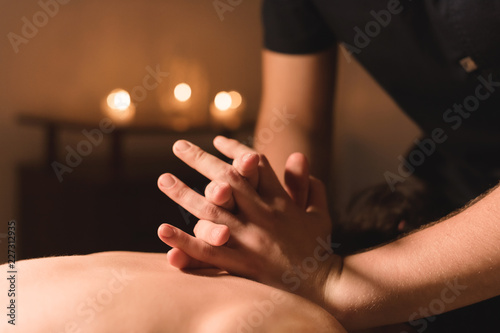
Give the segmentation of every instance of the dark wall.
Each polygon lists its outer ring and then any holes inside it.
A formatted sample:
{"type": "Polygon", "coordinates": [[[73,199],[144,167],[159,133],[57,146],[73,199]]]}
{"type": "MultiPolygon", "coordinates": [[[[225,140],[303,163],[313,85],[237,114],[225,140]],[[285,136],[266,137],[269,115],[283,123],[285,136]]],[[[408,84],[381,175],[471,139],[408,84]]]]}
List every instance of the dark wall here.
{"type": "MultiPolygon", "coordinates": [[[[0,234],[4,233],[9,219],[19,219],[30,212],[21,211],[20,197],[26,193],[20,167],[35,167],[44,161],[45,145],[44,132],[38,128],[19,125],[17,119],[19,110],[28,110],[34,114],[97,119],[103,118],[99,106],[104,96],[117,87],[131,90],[142,83],[148,67],[170,73],[157,88],[148,92],[147,97],[138,104],[137,111],[144,115],[153,111],[168,112],[163,101],[177,83],[187,81],[193,85],[194,109],[208,111],[208,104],[218,90],[237,90],[245,97],[247,105],[245,118],[253,118],[258,105],[260,90],[260,51],[261,39],[259,1],[247,1],[220,16],[214,8],[212,1],[198,0],[183,1],[163,0],[106,0],[64,1],[56,8],[53,0],[31,1],[14,1],[0,0],[0,9],[0,127],[0,234]],[[35,20],[40,25],[35,32],[23,27],[35,20]],[[40,11],[51,12],[46,21],[40,11]],[[44,10],[40,4],[53,4],[44,10]]],[[[165,164],[174,138],[133,138],[127,141],[124,148],[129,159],[136,160],[137,154],[152,156],[161,154],[165,164]]],[[[107,158],[109,151],[109,140],[105,140],[82,165],[76,177],[86,174],[84,169],[107,158]]],[[[59,154],[64,155],[64,145],[74,145],[83,138],[80,132],[61,132],[59,154]]],[[[5,251],[0,249],[0,259],[4,259],[5,251]]],[[[155,192],[154,177],[151,186],[155,192]]]]}

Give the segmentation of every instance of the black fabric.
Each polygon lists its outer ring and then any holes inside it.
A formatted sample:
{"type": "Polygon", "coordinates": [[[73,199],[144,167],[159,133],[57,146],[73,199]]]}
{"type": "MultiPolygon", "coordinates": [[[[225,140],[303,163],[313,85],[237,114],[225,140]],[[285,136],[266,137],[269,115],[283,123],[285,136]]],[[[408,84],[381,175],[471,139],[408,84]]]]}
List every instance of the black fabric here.
{"type": "Polygon", "coordinates": [[[313,3],[307,0],[274,0],[274,1],[263,1],[263,23],[266,33],[264,37],[264,43],[267,49],[284,53],[295,54],[310,53],[320,51],[333,45],[334,41],[333,34],[313,3]]]}
{"type": "Polygon", "coordinates": [[[422,177],[428,177],[432,174],[442,180],[442,186],[452,186],[446,192],[454,192],[459,187],[456,203],[462,203],[481,190],[494,186],[500,175],[500,42],[500,0],[426,0],[422,1],[400,0],[362,0],[352,1],[330,0],[263,0],[263,16],[266,48],[283,53],[311,53],[326,49],[335,40],[345,45],[351,56],[356,57],[413,121],[429,136],[437,129],[442,129],[447,138],[445,142],[437,145],[436,152],[416,172],[422,177]],[[470,73],[465,70],[459,61],[468,57],[479,67],[470,73]],[[461,174],[454,185],[443,179],[453,174],[461,174]],[[476,98],[477,91],[488,96],[483,101],[476,98]],[[443,158],[453,162],[442,163],[443,158]]]}
{"type": "MultiPolygon", "coordinates": [[[[342,43],[348,51],[344,56],[355,57],[390,95],[402,109],[424,132],[423,140],[430,138],[436,129],[443,131],[447,138],[443,143],[436,144],[436,148],[420,166],[415,167],[415,175],[434,186],[434,190],[443,196],[443,204],[452,209],[459,207],[496,184],[500,178],[500,0],[357,0],[353,1],[331,0],[263,0],[264,46],[273,51],[292,54],[317,52],[331,47],[334,42],[342,43]],[[473,70],[465,70],[461,62],[466,57],[478,67],[473,70]],[[480,99],[477,91],[488,97],[480,99]]],[[[498,332],[500,327],[496,318],[500,311],[500,297],[429,320],[426,332],[498,332]]],[[[420,149],[417,144],[407,154],[420,149]]]]}

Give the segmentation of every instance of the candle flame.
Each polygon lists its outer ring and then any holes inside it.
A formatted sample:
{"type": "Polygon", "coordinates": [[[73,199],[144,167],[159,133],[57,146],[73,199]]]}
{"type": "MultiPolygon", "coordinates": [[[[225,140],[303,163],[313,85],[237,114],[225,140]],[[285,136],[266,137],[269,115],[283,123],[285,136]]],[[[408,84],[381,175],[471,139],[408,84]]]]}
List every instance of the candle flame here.
{"type": "Polygon", "coordinates": [[[131,100],[130,96],[128,92],[122,89],[115,89],[117,90],[113,90],[108,96],[107,99],[107,103],[110,108],[116,110],[123,111],[127,110],[130,106],[131,104],[131,100]]]}
{"type": "Polygon", "coordinates": [[[230,94],[227,92],[224,91],[220,92],[215,96],[214,103],[218,110],[224,111],[228,110],[231,106],[233,102],[232,103],[232,98],[230,94]]]}
{"type": "Polygon", "coordinates": [[[184,102],[190,99],[192,92],[191,88],[188,84],[184,83],[180,83],[175,87],[174,91],[174,95],[177,100],[181,102],[184,102]]]}

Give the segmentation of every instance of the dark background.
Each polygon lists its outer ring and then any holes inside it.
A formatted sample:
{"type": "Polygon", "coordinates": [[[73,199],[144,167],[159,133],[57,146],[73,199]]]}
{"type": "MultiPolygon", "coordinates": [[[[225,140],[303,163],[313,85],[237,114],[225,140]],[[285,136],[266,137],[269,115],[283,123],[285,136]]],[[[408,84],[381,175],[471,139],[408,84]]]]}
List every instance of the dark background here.
{"type": "MultiPolygon", "coordinates": [[[[170,75],[137,106],[137,113],[151,120],[170,112],[169,97],[176,83],[189,82],[194,87],[190,110],[197,118],[207,114],[209,103],[219,90],[238,90],[247,103],[243,116],[250,127],[258,109],[260,94],[260,54],[261,46],[260,1],[245,1],[220,17],[210,1],[139,0],[73,1],[61,6],[56,14],[16,53],[8,39],[8,33],[22,34],[23,18],[30,20],[42,9],[37,1],[18,1],[0,0],[0,185],[0,262],[6,258],[4,234],[9,220],[16,219],[18,228],[18,258],[112,250],[165,251],[165,246],[156,238],[156,229],[161,222],[170,222],[190,230],[196,220],[186,221],[180,209],[157,189],[156,180],[162,172],[173,172],[190,185],[203,192],[206,181],[175,160],[170,147],[178,138],[187,138],[212,152],[211,140],[218,131],[212,128],[195,132],[167,132],[124,136],[122,143],[122,168],[118,175],[112,162],[113,154],[112,136],[108,135],[61,184],[52,170],[47,167],[47,127],[23,124],[18,120],[21,113],[54,119],[79,119],[89,131],[105,116],[100,109],[101,100],[114,88],[132,89],[143,82],[147,67],[159,67],[170,75]]],[[[341,206],[353,192],[367,185],[384,181],[383,171],[396,169],[399,164],[397,158],[418,135],[418,131],[353,59],[340,52],[335,121],[334,142],[334,185],[329,183],[332,204],[341,206]]],[[[64,160],[66,146],[74,147],[84,138],[81,131],[64,127],[58,131],[56,159],[64,160]]],[[[250,128],[238,128],[230,134],[245,141],[250,134],[250,128]]]]}

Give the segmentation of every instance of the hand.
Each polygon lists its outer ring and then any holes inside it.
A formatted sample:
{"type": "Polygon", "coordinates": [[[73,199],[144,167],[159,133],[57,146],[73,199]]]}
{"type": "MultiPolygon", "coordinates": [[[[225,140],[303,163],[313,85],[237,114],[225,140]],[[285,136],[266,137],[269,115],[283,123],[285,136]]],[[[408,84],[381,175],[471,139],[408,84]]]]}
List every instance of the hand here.
{"type": "MultiPolygon", "coordinates": [[[[259,160],[257,152],[235,140],[229,139],[218,135],[214,140],[214,146],[227,157],[234,159],[232,164],[236,171],[250,183],[256,190],[259,182],[258,164],[259,160]]],[[[285,166],[284,187],[292,199],[300,206],[305,207],[309,192],[309,165],[306,157],[300,153],[294,153],[289,156],[285,166]]],[[[231,210],[235,209],[230,186],[225,182],[212,181],[207,187],[205,193],[207,200],[218,206],[231,210]]]]}
{"type": "MultiPolygon", "coordinates": [[[[233,159],[233,167],[244,177],[256,188],[258,183],[258,170],[257,168],[259,160],[258,155],[252,149],[233,140],[218,135],[213,142],[214,146],[228,157],[233,159]]],[[[231,235],[226,225],[219,225],[207,220],[201,220],[197,222],[193,231],[196,237],[201,239],[213,246],[219,246],[225,244],[231,235]]],[[[208,202],[231,211],[235,211],[235,204],[230,185],[226,182],[214,180],[207,185],[205,189],[205,196],[208,202]]],[[[202,262],[191,257],[180,249],[174,247],[167,253],[167,257],[171,265],[180,269],[213,267],[212,265],[202,262]]],[[[158,182],[160,189],[162,185],[158,182]]],[[[175,148],[173,153],[176,154],[175,148]]]]}
{"type": "MultiPolygon", "coordinates": [[[[252,186],[257,190],[258,180],[258,166],[259,158],[255,151],[237,141],[220,136],[214,138],[214,146],[221,152],[233,160],[233,166],[241,176],[245,177],[252,186]]],[[[306,157],[300,153],[294,153],[289,156],[285,166],[285,188],[290,196],[297,204],[305,209],[309,191],[309,165],[306,157]]],[[[194,232],[195,236],[214,246],[219,246],[225,244],[228,240],[230,236],[229,230],[226,226],[217,224],[206,220],[201,220],[195,225],[194,232]]],[[[234,212],[235,208],[235,204],[230,185],[225,182],[221,182],[214,180],[208,184],[205,190],[205,197],[210,203],[234,212]]],[[[211,265],[192,258],[187,254],[178,248],[172,248],[168,253],[168,260],[171,265],[180,269],[211,267],[211,265]]]]}
{"type": "Polygon", "coordinates": [[[289,195],[281,185],[264,156],[259,156],[259,171],[258,192],[231,166],[185,141],[175,143],[174,151],[183,161],[210,179],[228,183],[231,188],[238,211],[234,214],[209,202],[172,175],[166,174],[159,178],[160,188],[170,197],[200,219],[212,221],[228,226],[231,231],[231,239],[223,246],[213,246],[200,239],[193,237],[170,225],[164,224],[159,229],[159,237],[170,246],[179,248],[193,258],[227,270],[232,273],[252,278],[258,281],[296,292],[314,301],[321,302],[326,280],[333,266],[338,269],[338,257],[333,255],[329,243],[331,228],[323,185],[317,179],[309,177],[310,189],[305,210],[291,199],[289,195]]]}

